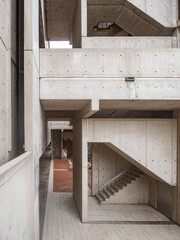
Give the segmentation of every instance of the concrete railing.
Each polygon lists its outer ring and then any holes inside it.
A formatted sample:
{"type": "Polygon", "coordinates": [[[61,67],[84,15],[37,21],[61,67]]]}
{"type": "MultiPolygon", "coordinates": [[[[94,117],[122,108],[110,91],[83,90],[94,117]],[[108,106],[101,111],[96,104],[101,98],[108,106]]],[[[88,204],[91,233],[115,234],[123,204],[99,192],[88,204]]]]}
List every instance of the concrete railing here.
{"type": "Polygon", "coordinates": [[[163,49],[170,48],[175,48],[177,45],[177,38],[175,37],[164,37],[160,36],[154,37],[110,37],[106,36],[108,37],[82,37],[82,48],[88,49],[88,48],[92,49],[93,48],[104,49],[102,48],[115,49],[124,49],[128,48],[139,49],[152,49],[165,48],[163,49]]]}
{"type": "Polygon", "coordinates": [[[91,78],[122,78],[126,77],[147,78],[175,78],[179,77],[180,73],[179,63],[180,55],[180,50],[176,48],[172,48],[164,49],[159,49],[91,49],[69,49],[64,50],[56,49],[48,49],[40,50],[40,78],[58,79],[63,78],[82,78],[86,79],[91,78]]]}
{"type": "Polygon", "coordinates": [[[34,204],[33,171],[33,156],[31,152],[26,152],[20,156],[0,167],[0,239],[34,239],[33,233],[34,231],[34,204]]]}
{"type": "Polygon", "coordinates": [[[27,162],[31,160],[32,154],[31,152],[27,152],[25,153],[11,161],[5,164],[0,167],[0,187],[4,184],[12,177],[16,174],[18,170],[24,166],[27,162]]]}

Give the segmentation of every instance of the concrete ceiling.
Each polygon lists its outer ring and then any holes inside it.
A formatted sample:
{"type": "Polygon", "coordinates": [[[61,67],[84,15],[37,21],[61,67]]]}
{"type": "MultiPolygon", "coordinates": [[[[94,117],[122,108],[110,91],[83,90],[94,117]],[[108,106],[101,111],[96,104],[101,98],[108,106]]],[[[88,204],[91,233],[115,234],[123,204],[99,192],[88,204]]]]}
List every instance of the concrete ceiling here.
{"type": "Polygon", "coordinates": [[[46,23],[47,25],[47,38],[49,41],[52,40],[71,40],[72,24],[75,6],[76,4],[76,0],[45,0],[46,23]]]}

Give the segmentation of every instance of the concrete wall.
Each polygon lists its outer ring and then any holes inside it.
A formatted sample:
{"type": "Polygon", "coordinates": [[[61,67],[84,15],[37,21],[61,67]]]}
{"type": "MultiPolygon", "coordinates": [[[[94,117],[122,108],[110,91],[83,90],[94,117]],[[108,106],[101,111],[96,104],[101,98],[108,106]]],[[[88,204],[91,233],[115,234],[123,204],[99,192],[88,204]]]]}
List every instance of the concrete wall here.
{"type": "Polygon", "coordinates": [[[40,222],[40,239],[42,238],[44,223],[46,207],[47,197],[48,191],[48,187],[50,171],[51,153],[51,149],[49,145],[46,150],[42,156],[41,156],[39,165],[40,165],[39,169],[40,171],[39,173],[40,175],[39,195],[39,204],[40,222]]]}
{"type": "Polygon", "coordinates": [[[19,151],[18,146],[18,133],[17,129],[18,125],[18,103],[17,72],[17,50],[16,48],[17,44],[16,39],[17,41],[16,25],[17,21],[16,16],[16,1],[9,1],[11,0],[3,1],[1,0],[0,3],[0,81],[1,85],[0,92],[1,99],[0,114],[0,165],[2,165],[8,161],[18,156],[19,151]]]}
{"type": "Polygon", "coordinates": [[[24,154],[0,167],[0,224],[1,228],[0,233],[0,239],[15,239],[19,240],[21,239],[25,239],[29,240],[36,239],[34,235],[34,217],[35,219],[34,210],[34,200],[33,177],[33,157],[32,153],[28,152],[24,154]]]}
{"type": "Polygon", "coordinates": [[[176,118],[177,116],[178,126],[177,130],[178,138],[178,142],[177,140],[178,144],[177,157],[178,158],[177,165],[177,187],[174,192],[174,200],[173,204],[177,205],[176,206],[175,209],[172,210],[176,213],[172,215],[175,215],[175,219],[178,224],[180,225],[180,110],[177,111],[177,115],[176,118]]]}
{"type": "Polygon", "coordinates": [[[136,166],[149,175],[153,177],[158,178],[173,186],[176,186],[177,154],[177,121],[174,119],[131,119],[112,119],[114,120],[106,119],[88,119],[88,142],[104,143],[119,154],[136,166]],[[136,161],[132,161],[133,158],[136,161]]]}
{"type": "Polygon", "coordinates": [[[161,212],[166,216],[171,219],[172,219],[172,206],[173,188],[170,186],[166,184],[159,182],[157,182],[157,210],[161,212]]]}
{"type": "Polygon", "coordinates": [[[34,178],[32,182],[34,194],[33,204],[34,212],[34,222],[33,220],[34,228],[34,237],[31,239],[39,239],[39,175],[39,159],[42,154],[45,150],[47,146],[47,128],[46,115],[43,109],[39,100],[39,1],[33,0],[24,0],[25,7],[24,30],[24,52],[25,92],[25,147],[26,151],[33,151],[33,174],[34,178]]]}
{"type": "Polygon", "coordinates": [[[127,0],[131,3],[137,7],[145,13],[150,16],[155,20],[161,24],[167,27],[172,27],[177,26],[178,12],[177,13],[178,5],[178,0],[155,0],[157,1],[151,0],[127,0]]]}

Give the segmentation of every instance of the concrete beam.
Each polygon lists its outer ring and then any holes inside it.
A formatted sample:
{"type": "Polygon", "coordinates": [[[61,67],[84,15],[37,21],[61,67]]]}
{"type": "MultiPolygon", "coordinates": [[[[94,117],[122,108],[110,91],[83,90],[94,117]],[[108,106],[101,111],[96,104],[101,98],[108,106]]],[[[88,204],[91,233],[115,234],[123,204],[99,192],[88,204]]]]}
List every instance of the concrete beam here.
{"type": "Polygon", "coordinates": [[[72,111],[47,111],[46,113],[47,121],[69,121],[73,118],[73,114],[72,111]]]}
{"type": "Polygon", "coordinates": [[[73,129],[72,126],[71,126],[69,121],[61,121],[59,122],[55,121],[52,121],[48,122],[48,129],[51,130],[71,130],[73,129]]]}
{"type": "Polygon", "coordinates": [[[73,113],[73,123],[74,123],[80,120],[81,119],[85,118],[89,118],[91,116],[99,110],[99,100],[97,99],[92,99],[94,100],[90,100],[80,111],[75,111],[77,112],[73,113]]]}
{"type": "Polygon", "coordinates": [[[126,82],[124,78],[42,78],[40,81],[40,98],[44,109],[73,110],[80,110],[88,103],[89,99],[100,99],[100,109],[103,110],[125,109],[138,110],[170,110],[180,108],[180,83],[179,78],[135,78],[135,82],[126,82]]]}

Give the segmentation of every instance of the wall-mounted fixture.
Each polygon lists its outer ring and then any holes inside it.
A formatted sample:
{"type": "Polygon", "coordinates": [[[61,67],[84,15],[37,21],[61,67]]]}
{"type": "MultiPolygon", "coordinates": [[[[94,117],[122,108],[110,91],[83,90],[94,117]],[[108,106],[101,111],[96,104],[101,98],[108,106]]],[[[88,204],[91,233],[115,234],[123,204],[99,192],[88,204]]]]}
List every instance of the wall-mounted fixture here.
{"type": "Polygon", "coordinates": [[[125,77],[125,81],[130,82],[131,82],[135,81],[135,77],[125,77]]]}

